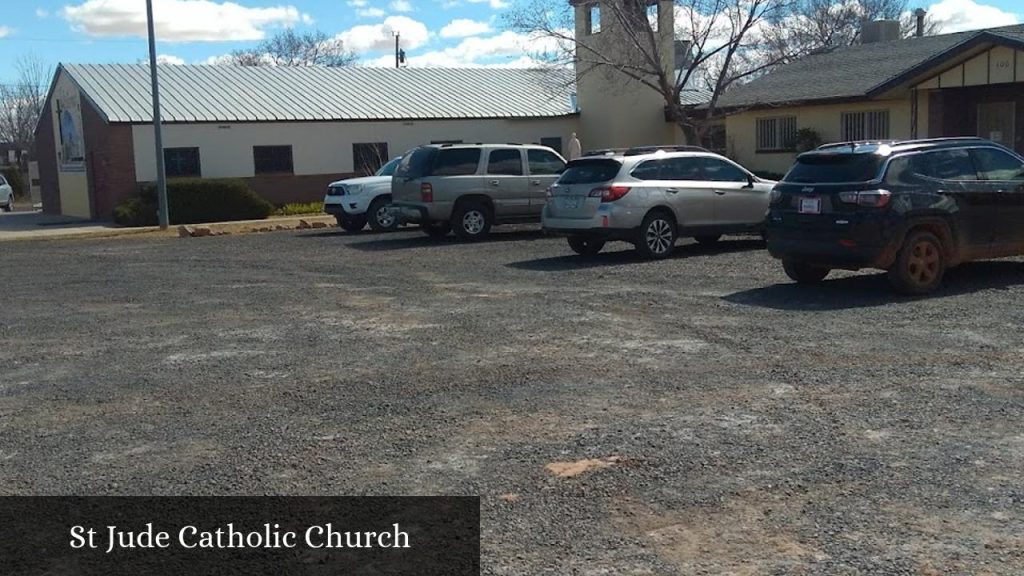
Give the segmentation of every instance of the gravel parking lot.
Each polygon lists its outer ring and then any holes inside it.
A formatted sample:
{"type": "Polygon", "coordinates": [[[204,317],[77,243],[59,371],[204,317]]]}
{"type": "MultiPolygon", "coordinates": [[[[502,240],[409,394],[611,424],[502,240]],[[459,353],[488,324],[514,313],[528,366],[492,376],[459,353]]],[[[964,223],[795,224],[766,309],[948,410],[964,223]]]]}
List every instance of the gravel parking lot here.
{"type": "Polygon", "coordinates": [[[565,243],[528,227],[501,231],[483,245],[431,241],[417,232],[349,235],[320,230],[184,240],[132,238],[7,244],[0,270],[0,493],[21,494],[481,494],[485,575],[581,574],[1024,574],[1024,340],[1024,262],[1013,260],[977,263],[952,271],[941,293],[921,300],[893,296],[882,274],[837,273],[820,288],[791,285],[759,241],[733,237],[712,248],[685,243],[668,262],[638,262],[625,244],[587,262],[571,255],[565,243]]]}

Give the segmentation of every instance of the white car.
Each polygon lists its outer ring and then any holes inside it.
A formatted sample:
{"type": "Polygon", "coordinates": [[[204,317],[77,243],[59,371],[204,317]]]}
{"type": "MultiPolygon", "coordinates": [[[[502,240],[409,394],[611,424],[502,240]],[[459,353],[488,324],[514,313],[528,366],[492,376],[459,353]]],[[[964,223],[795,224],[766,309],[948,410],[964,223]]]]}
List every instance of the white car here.
{"type": "Polygon", "coordinates": [[[13,190],[11,186],[1,174],[0,177],[0,209],[7,212],[11,212],[13,208],[14,197],[13,190]]]}
{"type": "Polygon", "coordinates": [[[333,182],[329,185],[324,201],[324,212],[335,216],[340,227],[349,232],[361,231],[368,222],[373,231],[384,231],[396,228],[399,223],[397,219],[388,208],[392,201],[391,190],[392,176],[402,157],[398,157],[385,164],[372,176],[355,178],[333,182]]]}

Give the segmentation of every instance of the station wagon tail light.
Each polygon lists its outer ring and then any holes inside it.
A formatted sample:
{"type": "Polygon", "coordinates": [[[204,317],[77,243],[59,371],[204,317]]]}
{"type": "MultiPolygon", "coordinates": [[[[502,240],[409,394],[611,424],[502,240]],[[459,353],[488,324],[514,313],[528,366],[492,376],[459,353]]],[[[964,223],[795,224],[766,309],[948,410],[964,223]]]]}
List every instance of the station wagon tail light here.
{"type": "Polygon", "coordinates": [[[433,191],[431,183],[421,183],[421,200],[424,202],[433,202],[433,191]]]}
{"type": "Polygon", "coordinates": [[[548,186],[545,190],[546,199],[550,201],[552,199],[553,195],[552,187],[548,186]]]}
{"type": "Polygon", "coordinates": [[[612,186],[608,187],[603,187],[592,189],[588,197],[600,197],[602,202],[610,202],[615,201],[623,197],[630,191],[630,187],[624,186],[612,186]]]}
{"type": "Polygon", "coordinates": [[[782,196],[782,191],[774,187],[770,192],[769,199],[770,204],[777,204],[781,200],[782,196]]]}
{"type": "Polygon", "coordinates": [[[875,190],[873,191],[849,192],[840,192],[839,197],[841,202],[865,207],[880,208],[887,206],[891,199],[891,193],[886,190],[875,190]]]}

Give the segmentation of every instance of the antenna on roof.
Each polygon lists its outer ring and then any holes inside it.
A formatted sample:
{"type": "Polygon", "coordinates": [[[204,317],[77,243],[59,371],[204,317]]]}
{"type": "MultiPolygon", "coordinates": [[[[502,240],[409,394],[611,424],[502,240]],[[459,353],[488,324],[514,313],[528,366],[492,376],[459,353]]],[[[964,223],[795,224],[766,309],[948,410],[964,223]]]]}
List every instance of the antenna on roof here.
{"type": "Polygon", "coordinates": [[[400,32],[394,32],[395,42],[395,67],[399,68],[401,64],[405,62],[405,56],[404,51],[400,49],[400,32]]]}

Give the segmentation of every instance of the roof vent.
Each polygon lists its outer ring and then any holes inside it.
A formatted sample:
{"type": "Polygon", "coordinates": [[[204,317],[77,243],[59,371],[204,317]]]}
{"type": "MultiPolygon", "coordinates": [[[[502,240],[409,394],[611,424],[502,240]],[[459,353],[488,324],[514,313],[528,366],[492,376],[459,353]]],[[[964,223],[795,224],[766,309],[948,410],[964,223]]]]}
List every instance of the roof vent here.
{"type": "Polygon", "coordinates": [[[901,37],[901,31],[900,22],[896,20],[877,20],[864,22],[861,28],[861,43],[866,44],[899,40],[901,37]]]}

